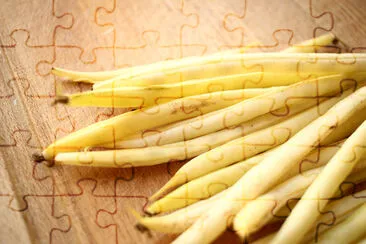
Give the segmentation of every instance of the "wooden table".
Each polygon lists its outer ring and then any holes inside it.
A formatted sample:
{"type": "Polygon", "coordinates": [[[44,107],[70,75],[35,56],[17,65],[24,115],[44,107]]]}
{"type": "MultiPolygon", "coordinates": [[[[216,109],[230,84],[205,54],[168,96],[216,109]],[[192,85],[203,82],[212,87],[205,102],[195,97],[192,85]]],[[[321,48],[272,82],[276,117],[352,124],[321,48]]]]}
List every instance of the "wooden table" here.
{"type": "MultiPolygon", "coordinates": [[[[0,207],[1,219],[0,238],[3,243],[169,243],[175,236],[155,233],[151,237],[140,233],[134,228],[135,220],[128,211],[127,206],[140,210],[147,204],[147,198],[167,181],[183,163],[171,163],[147,168],[109,169],[78,167],[48,167],[32,162],[31,154],[39,151],[53,141],[97,121],[122,113],[123,109],[101,108],[73,108],[60,105],[50,106],[57,92],[71,93],[91,89],[88,85],[67,83],[50,74],[51,67],[56,66],[78,70],[93,71],[112,69],[193,55],[202,55],[246,45],[257,41],[256,47],[248,48],[252,51],[278,51],[300,41],[333,31],[352,51],[358,52],[366,49],[366,2],[362,0],[342,0],[337,2],[330,0],[240,0],[219,1],[215,0],[195,1],[191,0],[169,1],[126,0],[62,1],[58,0],[34,1],[15,0],[2,3],[0,9],[1,28],[0,33],[0,105],[1,127],[0,136],[0,207]]],[[[228,232],[216,242],[239,242],[232,233],[228,232]]]]}

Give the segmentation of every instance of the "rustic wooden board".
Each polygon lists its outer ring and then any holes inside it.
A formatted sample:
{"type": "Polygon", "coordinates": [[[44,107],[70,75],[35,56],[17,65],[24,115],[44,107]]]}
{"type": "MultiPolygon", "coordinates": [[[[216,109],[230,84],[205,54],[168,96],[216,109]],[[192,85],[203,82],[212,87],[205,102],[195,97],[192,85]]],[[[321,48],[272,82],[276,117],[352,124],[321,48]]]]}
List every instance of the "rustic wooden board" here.
{"type": "MultiPolygon", "coordinates": [[[[191,0],[159,1],[106,0],[82,1],[65,0],[29,1],[15,0],[1,3],[0,8],[1,29],[0,34],[0,119],[0,206],[1,220],[0,237],[2,243],[165,243],[171,241],[175,236],[153,233],[152,238],[140,233],[134,228],[135,220],[126,209],[127,205],[140,211],[146,203],[148,197],[166,182],[183,163],[171,163],[147,168],[127,169],[104,169],[73,167],[58,167],[50,168],[34,163],[30,158],[31,154],[39,151],[53,141],[94,122],[122,113],[122,109],[76,108],[50,105],[56,93],[56,88],[68,93],[87,90],[89,85],[65,83],[49,73],[52,66],[91,71],[105,70],[193,55],[202,55],[245,45],[257,40],[262,44],[251,51],[277,51],[296,43],[331,31],[354,51],[363,51],[366,47],[366,2],[362,0],[283,0],[277,1],[263,0],[195,1],[191,0]]],[[[239,242],[233,234],[228,232],[216,242],[239,242]]]]}

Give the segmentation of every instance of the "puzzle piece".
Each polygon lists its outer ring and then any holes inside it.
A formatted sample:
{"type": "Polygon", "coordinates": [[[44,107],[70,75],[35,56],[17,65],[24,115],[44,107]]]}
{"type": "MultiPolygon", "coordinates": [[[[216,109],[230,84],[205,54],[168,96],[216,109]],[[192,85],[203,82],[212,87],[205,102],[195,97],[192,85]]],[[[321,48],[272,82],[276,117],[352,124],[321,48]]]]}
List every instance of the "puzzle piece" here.
{"type": "Polygon", "coordinates": [[[2,228],[0,230],[0,235],[7,238],[8,241],[12,242],[31,243],[34,239],[39,243],[51,243],[54,235],[58,232],[67,232],[71,224],[69,216],[64,215],[58,216],[53,214],[53,203],[52,198],[48,197],[33,196],[27,198],[27,206],[19,206],[18,203],[9,197],[0,197],[0,209],[3,214],[4,221],[6,221],[2,228]]]}
{"type": "Polygon", "coordinates": [[[331,14],[328,14],[315,17],[311,15],[312,13],[311,2],[305,1],[289,1],[289,0],[278,2],[259,1],[246,0],[243,14],[239,15],[233,15],[227,16],[226,23],[228,29],[233,30],[236,28],[241,28],[245,34],[245,44],[258,40],[266,47],[280,46],[283,47],[275,34],[280,31],[292,33],[291,34],[287,44],[299,43],[301,40],[305,40],[317,36],[315,30],[320,27],[328,31],[332,29],[333,24],[333,18],[331,14]],[[283,9],[286,6],[286,14],[279,10],[283,9]],[[266,28],[257,28],[264,24],[265,22],[266,28]]]}
{"type": "Polygon", "coordinates": [[[30,131],[26,129],[14,129],[9,136],[9,138],[2,138],[2,143],[0,146],[4,148],[8,147],[25,146],[33,149],[37,149],[41,148],[36,144],[38,144],[37,142],[30,131]]]}
{"type": "Polygon", "coordinates": [[[107,24],[115,23],[115,44],[114,48],[115,66],[120,67],[150,63],[163,60],[177,58],[188,55],[202,55],[204,47],[199,45],[183,44],[180,36],[183,28],[186,27],[189,21],[188,27],[194,25],[196,18],[190,14],[185,13],[184,9],[184,1],[175,1],[165,4],[157,4],[149,2],[149,8],[142,7],[148,4],[143,1],[136,3],[131,3],[131,7],[127,8],[123,8],[120,2],[115,2],[116,5],[111,9],[99,9],[97,17],[99,22],[107,24]],[[137,24],[133,26],[126,24],[126,18],[131,18],[137,24]],[[154,18],[149,18],[149,21],[142,21],[147,16],[154,16],[154,18]],[[143,62],[139,57],[144,56],[143,62]],[[161,23],[162,19],[167,20],[161,23]],[[155,17],[156,13],[160,16],[155,17]],[[158,7],[159,11],[155,11],[158,7]]]}
{"type": "Polygon", "coordinates": [[[1,105],[0,114],[4,121],[9,121],[9,123],[1,123],[1,135],[0,148],[3,159],[1,168],[5,186],[1,190],[12,190],[9,192],[2,192],[7,194],[13,192],[20,197],[31,194],[52,194],[52,180],[49,176],[50,170],[44,170],[38,173],[37,169],[40,165],[33,164],[31,157],[32,153],[41,149],[41,143],[44,138],[40,139],[37,135],[33,122],[27,109],[27,103],[24,104],[25,97],[19,91],[18,87],[13,99],[0,99],[1,105]]]}
{"type": "Polygon", "coordinates": [[[9,197],[0,197],[0,209],[3,214],[3,218],[7,219],[2,223],[6,223],[8,224],[2,226],[4,227],[0,229],[0,235],[3,237],[7,236],[7,240],[14,242],[23,243],[30,243],[30,241],[29,234],[25,235],[25,233],[29,233],[27,231],[27,226],[22,215],[22,213],[11,210],[8,205],[9,201],[9,197]],[[21,236],[20,233],[21,231],[25,231],[24,232],[21,236]]]}
{"type": "Polygon", "coordinates": [[[90,179],[88,180],[82,180],[78,181],[80,192],[72,194],[64,194],[56,195],[54,201],[54,214],[57,216],[69,216],[71,225],[69,231],[65,233],[60,232],[56,232],[52,235],[53,239],[52,240],[57,243],[63,243],[67,241],[78,242],[99,243],[105,241],[112,243],[114,242],[114,234],[112,229],[103,229],[98,226],[97,217],[98,209],[101,208],[111,212],[113,209],[115,200],[113,196],[103,195],[96,195],[94,191],[96,187],[96,180],[90,179]]]}
{"type": "Polygon", "coordinates": [[[36,99],[25,96],[20,89],[21,80],[16,79],[17,84],[14,96],[8,99],[0,99],[1,108],[0,111],[2,117],[8,121],[12,121],[12,123],[4,123],[1,125],[3,133],[0,143],[2,147],[18,146],[15,150],[21,150],[22,147],[27,147],[31,149],[39,149],[60,137],[73,131],[75,127],[75,121],[69,114],[65,113],[65,107],[50,107],[51,99],[36,99]],[[46,124],[50,121],[56,125],[53,129],[46,124]]]}
{"type": "Polygon", "coordinates": [[[6,81],[6,79],[1,79],[1,80],[5,81],[0,84],[0,99],[8,99],[13,97],[14,95],[14,84],[16,80],[16,78],[13,78],[6,81]]]}
{"type": "MultiPolygon", "coordinates": [[[[1,165],[0,170],[2,171],[0,174],[4,176],[4,177],[1,183],[2,187],[0,193],[7,195],[14,195],[22,206],[26,205],[24,196],[33,195],[51,195],[53,190],[52,170],[44,168],[40,169],[41,165],[35,164],[31,158],[32,153],[34,153],[35,149],[25,145],[25,142],[19,143],[19,135],[31,144],[29,131],[18,131],[14,137],[18,139],[15,145],[9,146],[4,146],[0,147],[1,153],[4,159],[4,161],[0,161],[1,165]],[[13,162],[5,159],[8,159],[12,157],[15,161],[13,162]],[[22,151],[22,153],[18,152],[22,151]]],[[[39,150],[38,146],[36,150],[39,150]]]]}
{"type": "Polygon", "coordinates": [[[50,46],[40,46],[30,45],[29,42],[30,33],[26,30],[19,30],[12,32],[11,36],[17,44],[13,47],[3,48],[0,54],[0,64],[2,65],[2,69],[1,73],[5,80],[16,80],[12,83],[18,86],[18,89],[22,89],[22,93],[28,98],[37,98],[37,99],[54,97],[55,95],[54,80],[52,76],[46,77],[42,76],[36,69],[38,62],[44,59],[52,59],[54,47],[50,46]],[[17,54],[21,53],[32,58],[24,59],[17,54]],[[42,91],[39,90],[42,83],[42,91]]]}
{"type": "Polygon", "coordinates": [[[239,15],[245,10],[245,1],[234,1],[236,0],[222,2],[217,0],[211,1],[198,1],[185,0],[184,2],[183,9],[185,13],[192,15],[197,19],[197,23],[194,25],[187,25],[182,28],[182,42],[185,44],[194,44],[204,46],[204,53],[213,53],[225,49],[228,47],[234,47],[243,46],[244,36],[245,35],[243,31],[238,29],[230,30],[227,29],[226,18],[231,15],[239,15]],[[210,17],[214,15],[214,20],[210,17]]]}
{"type": "MultiPolygon", "coordinates": [[[[68,112],[67,108],[59,106],[51,107],[51,111],[46,115],[40,116],[39,120],[40,119],[51,121],[56,125],[53,131],[47,135],[52,135],[49,141],[41,145],[46,145],[50,143],[67,135],[76,130],[76,126],[78,125],[74,116],[68,112]]],[[[39,114],[41,111],[45,111],[46,107],[50,107],[51,102],[47,103],[40,103],[37,101],[32,101],[35,106],[31,106],[38,109],[32,112],[35,114],[39,114]]],[[[42,125],[40,120],[38,124],[42,125]]],[[[48,130],[48,128],[44,128],[44,130],[48,130]]],[[[46,139],[46,137],[43,138],[46,139]]]]}
{"type": "Polygon", "coordinates": [[[54,11],[54,0],[45,2],[26,2],[19,0],[14,1],[9,1],[2,3],[1,13],[2,19],[1,44],[3,46],[13,46],[18,45],[12,36],[12,32],[15,30],[25,30],[30,33],[27,40],[31,46],[40,45],[45,46],[54,44],[55,32],[56,29],[66,28],[70,28],[73,18],[70,14],[57,15],[54,11]]]}
{"type": "MultiPolygon", "coordinates": [[[[145,31],[141,33],[141,44],[139,45],[124,44],[124,40],[122,39],[116,44],[114,52],[115,52],[115,63],[116,67],[132,66],[152,63],[164,60],[172,59],[176,59],[181,57],[181,49],[179,44],[165,44],[161,39],[160,32],[152,30],[150,31],[145,31]],[[142,63],[139,57],[145,57],[142,63]]],[[[117,30],[117,37],[123,34],[118,34],[123,31],[117,30]]],[[[196,48],[191,47],[188,49],[192,49],[197,52],[196,48]]]]}
{"type": "Polygon", "coordinates": [[[134,180],[136,176],[135,171],[139,169],[127,168],[121,169],[123,168],[114,169],[108,168],[104,169],[92,167],[77,167],[67,166],[63,167],[52,167],[54,173],[55,181],[55,194],[73,195],[77,194],[82,191],[78,183],[83,180],[92,180],[95,182],[95,186],[94,193],[100,195],[113,195],[115,191],[115,180],[118,179],[122,180],[129,182],[134,180]]]}
{"type": "Polygon", "coordinates": [[[160,43],[167,46],[173,46],[181,43],[180,35],[182,26],[185,24],[196,25],[196,17],[184,12],[184,1],[176,0],[172,2],[158,3],[151,3],[150,1],[128,2],[116,2],[111,10],[101,9],[98,13],[98,22],[102,24],[113,23],[116,29],[116,46],[135,46],[145,43],[143,34],[147,31],[154,32],[159,35],[160,43]],[[131,20],[135,23],[132,27],[127,20],[131,20]]]}
{"type": "Polygon", "coordinates": [[[97,216],[97,222],[100,227],[104,229],[111,230],[116,233],[111,235],[109,239],[111,243],[124,243],[128,240],[134,239],[140,243],[148,243],[152,241],[162,243],[168,243],[172,241],[175,236],[160,234],[162,233],[153,233],[152,237],[143,233],[139,233],[138,229],[135,226],[136,220],[131,213],[129,209],[138,209],[142,206],[146,205],[146,199],[143,197],[135,196],[126,196],[120,195],[115,198],[115,205],[113,211],[107,211],[104,209],[99,209],[97,216]],[[130,224],[126,226],[126,219],[130,224]]]}
{"type": "Polygon", "coordinates": [[[10,98],[6,99],[0,99],[0,111],[1,117],[6,121],[13,121],[10,123],[1,123],[0,127],[1,129],[1,134],[0,147],[4,148],[9,148],[9,150],[16,150],[14,148],[10,149],[10,147],[26,147],[29,149],[41,148],[38,139],[34,137],[33,138],[34,134],[30,130],[31,124],[27,118],[26,111],[19,108],[23,106],[22,101],[22,97],[17,90],[15,95],[10,98]]]}
{"type": "Polygon", "coordinates": [[[67,29],[58,29],[55,38],[56,45],[60,47],[70,48],[77,48],[81,51],[80,58],[83,62],[96,62],[96,51],[101,48],[102,49],[107,48],[111,49],[114,45],[115,39],[115,31],[113,25],[109,24],[102,24],[97,20],[98,11],[112,7],[113,1],[105,2],[107,1],[92,1],[83,3],[71,1],[63,1],[55,0],[54,10],[56,15],[65,15],[65,14],[73,16],[73,23],[71,27],[67,29]],[[81,35],[78,33],[84,33],[81,35]]]}
{"type": "Polygon", "coordinates": [[[165,164],[158,165],[154,168],[148,167],[141,167],[134,169],[135,173],[133,181],[127,181],[122,179],[116,178],[116,195],[129,195],[132,193],[130,192],[139,193],[135,195],[142,196],[151,196],[155,192],[161,187],[162,183],[168,181],[171,175],[169,175],[165,169],[167,169],[175,171],[175,167],[176,167],[175,163],[171,163],[164,165],[165,164]],[[149,181],[146,179],[151,179],[159,176],[159,181],[149,181]]]}

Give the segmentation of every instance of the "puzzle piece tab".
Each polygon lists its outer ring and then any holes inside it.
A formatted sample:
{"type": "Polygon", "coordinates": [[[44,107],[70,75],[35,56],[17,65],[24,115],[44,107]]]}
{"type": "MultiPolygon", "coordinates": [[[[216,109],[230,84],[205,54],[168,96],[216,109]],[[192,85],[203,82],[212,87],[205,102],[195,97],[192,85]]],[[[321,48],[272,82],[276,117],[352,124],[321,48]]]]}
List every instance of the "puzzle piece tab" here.
{"type": "Polygon", "coordinates": [[[182,29],[182,42],[187,45],[192,44],[200,45],[204,47],[204,52],[209,54],[212,53],[227,49],[227,47],[234,47],[243,46],[245,33],[240,29],[228,29],[226,21],[227,17],[231,15],[236,16],[242,14],[245,10],[245,1],[238,1],[234,0],[230,1],[214,1],[210,0],[206,1],[197,1],[185,0],[183,5],[185,13],[192,15],[197,19],[197,24],[193,25],[185,25],[182,29]],[[215,16],[214,20],[210,17],[213,15],[215,16]]]}
{"type": "Polygon", "coordinates": [[[138,197],[118,196],[115,200],[115,208],[111,211],[107,211],[104,209],[99,209],[97,216],[97,222],[100,227],[107,230],[112,230],[116,233],[110,236],[110,241],[114,243],[124,243],[128,242],[127,240],[135,239],[138,243],[148,243],[152,241],[160,243],[169,243],[174,239],[175,235],[166,235],[159,233],[155,233],[151,236],[147,235],[147,233],[140,233],[138,229],[134,226],[137,222],[133,215],[131,213],[131,209],[138,209],[146,203],[146,199],[138,197]],[[126,225],[126,220],[131,224],[126,225]]]}
{"type": "Polygon", "coordinates": [[[13,88],[17,87],[27,98],[37,98],[37,99],[54,97],[55,95],[54,80],[52,76],[45,76],[37,70],[38,63],[46,59],[53,59],[54,55],[53,56],[54,47],[46,45],[42,46],[31,45],[29,40],[30,34],[27,30],[19,30],[12,33],[11,36],[17,44],[13,47],[9,48],[2,48],[0,55],[0,63],[2,66],[1,72],[4,80],[10,82],[13,88]],[[32,58],[25,59],[20,56],[19,53],[32,58]]]}
{"type": "Polygon", "coordinates": [[[72,25],[73,17],[69,14],[57,14],[54,10],[54,0],[44,2],[15,0],[16,1],[7,1],[2,3],[0,11],[2,23],[1,40],[1,45],[6,46],[12,46],[16,45],[16,42],[12,36],[12,32],[18,30],[25,30],[30,33],[28,41],[30,45],[41,45],[45,46],[54,44],[55,30],[59,28],[68,28],[72,25]]]}
{"type": "Polygon", "coordinates": [[[114,204],[114,197],[102,195],[98,196],[94,195],[94,190],[96,186],[96,182],[93,180],[86,180],[84,181],[79,181],[78,183],[81,191],[74,194],[61,194],[55,196],[54,205],[54,212],[55,216],[69,216],[70,220],[70,228],[66,233],[60,232],[55,232],[52,237],[54,242],[59,243],[64,243],[69,241],[74,242],[100,243],[106,241],[110,243],[114,243],[114,232],[110,229],[103,229],[99,227],[96,218],[99,207],[107,210],[108,211],[112,211],[114,204]]]}
{"type": "Polygon", "coordinates": [[[65,215],[59,216],[53,214],[53,201],[51,197],[32,196],[27,198],[27,205],[24,207],[20,206],[9,197],[0,197],[0,210],[3,216],[5,223],[0,230],[0,236],[5,237],[7,241],[11,242],[30,243],[35,240],[39,243],[49,243],[53,241],[53,236],[60,231],[62,233],[67,232],[71,224],[69,216],[65,215]]]}
{"type": "Polygon", "coordinates": [[[280,42],[282,44],[277,51],[283,48],[285,43],[277,39],[279,37],[276,33],[280,31],[287,32],[291,34],[289,39],[287,45],[301,42],[303,40],[309,39],[317,36],[315,31],[320,27],[329,31],[333,25],[333,19],[331,14],[327,14],[314,17],[312,14],[311,1],[292,1],[288,0],[284,1],[271,1],[269,2],[265,0],[256,1],[252,0],[246,0],[244,11],[241,15],[233,15],[227,16],[226,21],[227,28],[230,30],[234,30],[240,28],[244,33],[245,45],[258,40],[266,47],[279,46],[280,42]],[[264,26],[265,24],[266,28],[260,28],[260,26],[264,26]],[[286,9],[286,15],[282,10],[286,9]]]}
{"type": "Polygon", "coordinates": [[[86,62],[95,62],[96,58],[95,51],[100,47],[113,47],[114,43],[115,34],[113,25],[109,24],[100,24],[97,18],[98,11],[103,9],[112,7],[113,1],[91,1],[85,2],[65,1],[55,0],[54,9],[56,15],[69,15],[73,16],[73,21],[72,26],[67,29],[58,29],[55,38],[55,42],[57,46],[67,47],[77,47],[81,49],[80,59],[86,62]],[[81,35],[78,33],[84,33],[81,35]]]}

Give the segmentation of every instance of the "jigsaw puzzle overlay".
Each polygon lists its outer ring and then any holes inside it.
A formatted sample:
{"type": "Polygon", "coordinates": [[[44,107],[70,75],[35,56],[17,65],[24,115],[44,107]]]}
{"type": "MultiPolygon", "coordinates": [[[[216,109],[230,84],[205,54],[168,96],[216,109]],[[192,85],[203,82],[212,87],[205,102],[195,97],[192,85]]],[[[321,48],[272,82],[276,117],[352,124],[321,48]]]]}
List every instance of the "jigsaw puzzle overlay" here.
{"type": "MultiPolygon", "coordinates": [[[[100,71],[127,67],[183,57],[207,55],[219,51],[242,47],[257,42],[247,52],[267,52],[280,51],[296,43],[328,33],[333,33],[347,45],[348,51],[361,52],[365,51],[366,23],[365,17],[366,2],[362,0],[333,1],[329,0],[274,1],[264,0],[195,1],[191,0],[157,1],[132,1],[112,0],[74,1],[68,0],[26,1],[14,0],[1,4],[0,10],[2,25],[0,33],[0,207],[2,215],[0,233],[1,240],[5,243],[68,243],[159,243],[170,243],[176,236],[153,232],[151,236],[143,234],[134,228],[136,221],[127,209],[132,208],[141,211],[147,206],[149,197],[161,187],[184,163],[175,161],[151,167],[109,169],[65,166],[49,168],[31,161],[32,153],[40,151],[52,142],[88,125],[124,113],[126,109],[117,108],[69,107],[61,105],[50,106],[57,92],[74,93],[89,90],[91,85],[68,83],[51,74],[52,66],[85,71],[100,71]]],[[[140,145],[160,145],[164,140],[159,131],[149,130],[141,133],[140,145]]],[[[203,125],[199,120],[183,129],[182,138],[188,141],[188,131],[194,132],[203,125]]],[[[216,242],[239,243],[234,234],[228,231],[216,242]]],[[[337,216],[333,215],[323,223],[318,223],[313,234],[317,235],[318,230],[335,223],[337,216]]],[[[296,198],[286,202],[287,209],[292,209],[296,198]]],[[[307,164],[317,163],[319,159],[315,158],[302,163],[307,164]]],[[[240,128],[228,128],[228,130],[239,129],[239,134],[246,134],[245,130],[240,128]]],[[[279,111],[275,116],[285,116],[288,111],[279,111]]],[[[281,221],[282,215],[271,213],[281,221]]],[[[211,155],[215,161],[221,155],[211,155]]],[[[187,112],[182,104],[182,113],[187,112]]],[[[355,198],[366,198],[355,194],[355,198]]],[[[332,215],[328,211],[323,215],[332,215]]]]}

